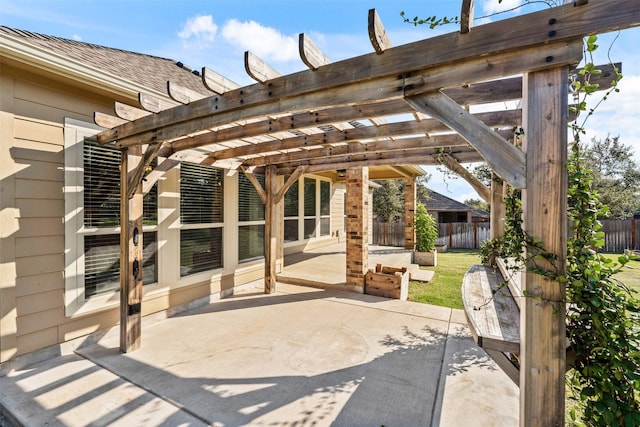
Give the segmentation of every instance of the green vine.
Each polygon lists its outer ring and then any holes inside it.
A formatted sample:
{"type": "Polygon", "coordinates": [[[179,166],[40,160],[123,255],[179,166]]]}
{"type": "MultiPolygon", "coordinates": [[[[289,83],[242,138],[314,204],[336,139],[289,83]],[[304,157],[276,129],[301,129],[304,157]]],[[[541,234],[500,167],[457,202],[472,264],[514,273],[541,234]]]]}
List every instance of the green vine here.
{"type": "MultiPolygon", "coordinates": [[[[539,240],[527,234],[522,227],[522,206],[519,192],[511,190],[506,198],[505,232],[503,237],[484,244],[481,250],[483,263],[490,263],[495,256],[513,258],[516,262],[508,264],[515,270],[520,265],[526,265],[528,269],[565,285],[567,308],[567,338],[570,344],[572,358],[568,357],[567,384],[577,397],[576,406],[572,407],[569,414],[574,424],[582,426],[640,426],[640,302],[635,292],[615,278],[615,274],[622,270],[628,260],[628,256],[619,256],[617,263],[597,253],[604,245],[604,234],[597,219],[606,209],[599,201],[597,192],[592,189],[591,171],[586,168],[582,159],[580,139],[586,132],[585,125],[599,106],[614,92],[619,92],[618,83],[622,76],[614,66],[615,77],[602,98],[589,108],[587,101],[600,87],[590,81],[591,76],[600,74],[593,61],[593,54],[598,48],[596,35],[585,38],[584,50],[587,63],[574,77],[570,87],[577,104],[573,109],[580,116],[569,126],[574,139],[567,165],[568,177],[568,218],[570,222],[565,273],[561,275],[556,254],[548,252],[539,240]]],[[[458,22],[458,18],[439,18],[435,17],[407,19],[403,11],[402,16],[405,21],[414,25],[427,24],[432,28],[442,25],[458,22]]]]}

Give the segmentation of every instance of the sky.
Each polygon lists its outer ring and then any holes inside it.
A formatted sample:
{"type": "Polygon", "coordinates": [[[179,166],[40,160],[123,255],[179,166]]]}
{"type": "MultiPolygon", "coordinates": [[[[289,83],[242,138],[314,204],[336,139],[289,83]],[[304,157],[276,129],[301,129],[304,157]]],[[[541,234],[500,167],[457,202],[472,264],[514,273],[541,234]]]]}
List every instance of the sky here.
{"type": "MultiPolygon", "coordinates": [[[[416,26],[403,22],[400,14],[403,10],[408,17],[454,17],[460,14],[461,0],[0,0],[0,25],[173,59],[195,69],[205,66],[242,85],[255,83],[244,72],[243,55],[248,49],[282,74],[306,69],[298,56],[297,42],[299,33],[306,33],[332,62],[373,52],[367,32],[368,10],[375,7],[394,46],[458,30],[457,24],[431,30],[426,26],[416,26]]],[[[600,36],[594,62],[601,65],[610,61],[623,63],[620,90],[599,106],[586,124],[587,134],[582,140],[589,141],[594,137],[619,136],[622,142],[633,147],[636,160],[640,160],[640,27],[600,36]]],[[[540,2],[503,13],[493,14],[519,6],[523,0],[475,0],[475,26],[534,11],[546,6],[540,2]]],[[[423,168],[430,174],[429,188],[460,201],[479,197],[463,179],[456,179],[432,166],[423,168]]],[[[506,109],[504,104],[489,107],[494,110],[506,109]]],[[[599,98],[595,96],[589,105],[595,105],[599,98]]]]}

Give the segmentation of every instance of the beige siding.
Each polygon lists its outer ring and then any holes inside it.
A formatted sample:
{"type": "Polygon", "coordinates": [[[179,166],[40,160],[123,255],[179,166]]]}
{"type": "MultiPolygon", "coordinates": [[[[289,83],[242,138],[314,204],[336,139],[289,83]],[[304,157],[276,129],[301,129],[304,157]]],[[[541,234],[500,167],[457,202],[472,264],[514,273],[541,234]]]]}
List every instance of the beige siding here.
{"type": "Polygon", "coordinates": [[[333,183],[333,191],[331,203],[331,226],[332,236],[338,238],[344,238],[345,234],[344,225],[344,197],[346,197],[346,190],[343,183],[333,183]]]}

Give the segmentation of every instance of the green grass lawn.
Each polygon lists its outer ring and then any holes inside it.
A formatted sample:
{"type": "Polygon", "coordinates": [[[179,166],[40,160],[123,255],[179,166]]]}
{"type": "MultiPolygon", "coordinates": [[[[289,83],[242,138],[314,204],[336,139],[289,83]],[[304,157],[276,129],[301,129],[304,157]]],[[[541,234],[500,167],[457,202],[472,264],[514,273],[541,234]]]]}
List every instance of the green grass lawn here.
{"type": "Polygon", "coordinates": [[[434,278],[432,282],[425,283],[421,282],[410,282],[409,287],[409,300],[424,303],[454,308],[462,309],[461,288],[463,276],[470,267],[472,265],[480,263],[479,250],[472,250],[454,249],[447,252],[437,254],[437,266],[425,268],[435,272],[434,278]]]}
{"type": "MultiPolygon", "coordinates": [[[[640,292],[640,260],[630,260],[625,266],[621,272],[614,276],[616,278],[627,285],[639,292],[640,292]]],[[[617,261],[619,254],[603,254],[614,261],[617,261]]]]}
{"type": "MultiPolygon", "coordinates": [[[[409,289],[409,300],[424,303],[453,308],[462,309],[461,290],[462,278],[471,265],[480,263],[479,250],[454,249],[437,255],[437,266],[425,268],[435,272],[433,281],[428,283],[418,282],[410,282],[409,289]]],[[[632,260],[615,277],[640,293],[640,260],[632,260]]],[[[619,255],[615,254],[605,254],[615,261],[619,255]]]]}

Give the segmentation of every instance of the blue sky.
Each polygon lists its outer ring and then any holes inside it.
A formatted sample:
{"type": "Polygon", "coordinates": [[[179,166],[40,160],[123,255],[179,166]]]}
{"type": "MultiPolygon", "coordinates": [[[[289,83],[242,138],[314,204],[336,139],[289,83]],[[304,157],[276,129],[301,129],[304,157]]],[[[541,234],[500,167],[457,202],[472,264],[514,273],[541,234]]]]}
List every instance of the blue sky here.
{"type": "MultiPolygon", "coordinates": [[[[206,66],[243,85],[254,83],[244,72],[243,53],[249,49],[283,74],[305,69],[297,54],[297,34],[304,32],[334,61],[373,52],[367,33],[367,12],[376,7],[394,46],[456,30],[456,25],[430,30],[424,26],[415,27],[402,22],[400,12],[405,11],[408,16],[458,16],[461,1],[453,0],[1,0],[0,25],[179,60],[194,69],[206,66]]],[[[640,162],[640,49],[640,28],[621,32],[610,50],[611,61],[623,62],[623,77],[620,93],[612,95],[588,122],[587,140],[594,136],[620,135],[623,143],[634,146],[636,157],[640,162]]],[[[461,179],[445,178],[435,167],[424,168],[433,175],[428,185],[435,190],[460,201],[479,196],[461,179]]],[[[480,17],[521,4],[521,0],[476,0],[475,16],[480,17]]],[[[607,50],[616,34],[601,36],[595,63],[605,63],[607,50]]],[[[534,11],[534,6],[527,6],[516,11],[476,20],[476,25],[534,11]]],[[[493,109],[505,109],[504,104],[493,109]]]]}

